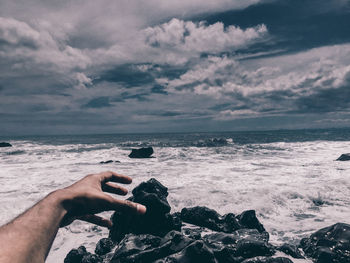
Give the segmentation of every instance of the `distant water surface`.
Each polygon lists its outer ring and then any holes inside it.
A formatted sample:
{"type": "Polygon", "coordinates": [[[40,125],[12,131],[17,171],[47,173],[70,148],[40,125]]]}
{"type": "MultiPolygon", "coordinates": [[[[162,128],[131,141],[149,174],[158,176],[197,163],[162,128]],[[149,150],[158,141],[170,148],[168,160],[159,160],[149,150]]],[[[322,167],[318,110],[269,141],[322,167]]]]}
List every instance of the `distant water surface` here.
{"type": "MultiPolygon", "coordinates": [[[[255,209],[260,220],[271,235],[271,243],[278,244],[286,241],[297,244],[301,238],[320,228],[339,222],[349,223],[350,205],[350,162],[339,162],[333,161],[343,153],[350,152],[350,129],[332,129],[328,130],[311,130],[209,133],[100,135],[1,137],[0,141],[7,141],[14,145],[10,148],[0,148],[0,203],[0,224],[4,224],[53,190],[69,185],[87,174],[107,170],[111,170],[131,176],[134,180],[130,190],[141,182],[154,177],[169,188],[169,201],[174,211],[179,211],[184,207],[203,205],[216,209],[220,213],[240,213],[244,210],[255,209]],[[155,151],[155,158],[147,159],[129,159],[128,155],[131,148],[153,146],[155,151]],[[113,160],[121,162],[101,165],[99,161],[113,160]]],[[[107,235],[107,230],[77,221],[70,226],[60,230],[47,262],[62,262],[67,252],[72,248],[83,244],[92,252],[97,241],[107,235]]],[[[309,262],[298,260],[293,262],[309,262]]]]}

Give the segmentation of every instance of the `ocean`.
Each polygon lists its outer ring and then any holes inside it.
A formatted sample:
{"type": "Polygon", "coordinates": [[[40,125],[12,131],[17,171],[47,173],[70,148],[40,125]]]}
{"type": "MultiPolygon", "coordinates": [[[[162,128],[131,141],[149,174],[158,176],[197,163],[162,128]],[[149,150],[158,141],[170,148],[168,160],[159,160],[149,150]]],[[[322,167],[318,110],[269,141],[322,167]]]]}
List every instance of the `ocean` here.
{"type": "MultiPolygon", "coordinates": [[[[69,185],[88,174],[110,170],[133,177],[133,183],[129,189],[153,177],[169,188],[168,200],[174,212],[179,211],[184,207],[207,206],[216,210],[222,214],[230,212],[238,214],[245,210],[255,209],[258,217],[270,234],[271,243],[278,244],[285,242],[296,244],[304,237],[321,228],[339,222],[350,223],[350,162],[342,162],[334,161],[343,153],[350,152],[350,129],[331,129],[327,130],[289,130],[250,132],[151,134],[132,134],[96,135],[0,137],[0,141],[10,142],[14,147],[8,148],[0,148],[0,224],[4,224],[52,191],[69,185]],[[155,158],[145,159],[130,159],[128,155],[132,148],[153,146],[155,158]],[[108,160],[120,161],[108,164],[99,163],[108,160]]],[[[84,244],[91,253],[99,239],[108,235],[108,230],[80,221],[76,221],[70,226],[60,229],[47,260],[50,263],[61,262],[70,249],[84,244]]],[[[296,262],[310,262],[306,260],[292,260],[296,262]]],[[[103,213],[107,218],[112,213],[103,213]]]]}

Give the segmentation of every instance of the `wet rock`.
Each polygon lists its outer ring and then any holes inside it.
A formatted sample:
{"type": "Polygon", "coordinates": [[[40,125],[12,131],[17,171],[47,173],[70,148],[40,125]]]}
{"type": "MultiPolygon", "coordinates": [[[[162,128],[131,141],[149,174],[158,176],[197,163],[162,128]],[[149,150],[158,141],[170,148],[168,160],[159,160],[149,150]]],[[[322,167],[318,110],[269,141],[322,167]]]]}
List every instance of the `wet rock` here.
{"type": "Polygon", "coordinates": [[[126,262],[152,262],[159,259],[163,258],[181,251],[194,242],[193,240],[176,231],[171,231],[163,238],[151,235],[146,234],[142,235],[136,235],[130,234],[125,237],[120,243],[111,261],[115,263],[126,262]]]}
{"type": "Polygon", "coordinates": [[[120,163],[120,161],[117,161],[110,160],[106,161],[101,161],[100,164],[104,164],[115,163],[120,163]]]}
{"type": "Polygon", "coordinates": [[[110,232],[110,238],[115,241],[120,241],[127,233],[142,234],[150,234],[159,236],[163,236],[172,230],[176,230],[181,231],[182,222],[179,214],[169,214],[171,208],[167,200],[168,193],[167,188],[155,179],[153,178],[148,181],[143,183],[142,183],[132,191],[133,195],[129,200],[145,205],[147,208],[146,214],[142,215],[130,215],[119,212],[115,212],[112,217],[114,228],[113,226],[110,232]]]}
{"type": "Polygon", "coordinates": [[[303,259],[304,257],[299,250],[297,246],[292,245],[288,244],[283,244],[277,248],[277,250],[282,252],[288,255],[294,257],[292,258],[303,259]]]}
{"type": "Polygon", "coordinates": [[[129,155],[130,158],[150,158],[153,153],[154,152],[152,147],[146,147],[148,148],[132,149],[132,151],[129,155]]]}
{"type": "Polygon", "coordinates": [[[257,229],[260,232],[264,232],[265,230],[263,226],[259,221],[256,216],[256,214],[254,210],[248,210],[246,211],[245,211],[241,214],[238,216],[239,220],[239,223],[247,228],[253,229],[257,229]]]}
{"type": "Polygon", "coordinates": [[[335,160],[337,161],[349,161],[350,159],[350,153],[345,153],[347,154],[343,154],[337,159],[335,160]]]}
{"type": "Polygon", "coordinates": [[[282,257],[270,258],[272,257],[257,257],[255,258],[247,259],[242,262],[243,263],[294,263],[290,259],[282,257]]]}
{"type": "Polygon", "coordinates": [[[314,259],[318,263],[350,263],[350,225],[343,223],[338,223],[331,226],[323,228],[312,234],[309,238],[305,238],[301,240],[300,245],[306,255],[314,259]]]}
{"type": "Polygon", "coordinates": [[[84,256],[81,262],[82,263],[102,263],[103,261],[103,259],[99,256],[94,254],[88,253],[88,254],[84,256]]]}
{"type": "Polygon", "coordinates": [[[270,245],[266,242],[262,240],[259,240],[246,238],[238,241],[237,246],[236,256],[240,256],[244,258],[250,258],[258,256],[272,256],[275,252],[272,246],[270,245]]]}
{"type": "Polygon", "coordinates": [[[11,147],[13,146],[9,143],[5,142],[0,142],[0,147],[11,147]]]}
{"type": "Polygon", "coordinates": [[[207,247],[203,241],[201,241],[197,240],[180,252],[172,255],[163,259],[155,261],[155,263],[189,263],[193,262],[210,263],[218,263],[217,259],[215,257],[213,252],[207,247]]]}
{"type": "Polygon", "coordinates": [[[272,256],[275,252],[274,248],[268,243],[269,235],[265,232],[261,233],[255,229],[240,229],[231,234],[227,233],[215,233],[204,236],[204,239],[209,246],[213,250],[215,254],[222,258],[223,255],[230,255],[234,258],[250,258],[258,256],[272,256]]]}
{"type": "Polygon", "coordinates": [[[245,228],[257,229],[260,232],[264,232],[265,230],[263,226],[256,217],[254,210],[249,210],[244,212],[240,215],[236,216],[232,213],[226,214],[222,216],[215,211],[215,210],[204,207],[196,206],[198,207],[186,208],[182,209],[181,214],[182,221],[199,226],[208,228],[215,231],[230,233],[238,229],[245,228]]]}
{"type": "Polygon", "coordinates": [[[64,263],[81,263],[84,256],[88,255],[89,254],[84,246],[81,246],[77,249],[73,249],[69,252],[64,260],[64,263]]]}
{"type": "Polygon", "coordinates": [[[267,232],[260,233],[255,229],[240,229],[231,233],[227,233],[217,232],[210,234],[204,236],[204,239],[208,241],[210,243],[221,243],[225,245],[235,245],[241,240],[247,239],[252,240],[260,241],[264,242],[268,242],[269,238],[269,236],[267,232]]]}
{"type": "Polygon", "coordinates": [[[101,238],[103,239],[99,240],[97,244],[95,249],[95,253],[99,255],[104,255],[108,253],[112,250],[114,246],[114,242],[109,238],[101,238]]]}

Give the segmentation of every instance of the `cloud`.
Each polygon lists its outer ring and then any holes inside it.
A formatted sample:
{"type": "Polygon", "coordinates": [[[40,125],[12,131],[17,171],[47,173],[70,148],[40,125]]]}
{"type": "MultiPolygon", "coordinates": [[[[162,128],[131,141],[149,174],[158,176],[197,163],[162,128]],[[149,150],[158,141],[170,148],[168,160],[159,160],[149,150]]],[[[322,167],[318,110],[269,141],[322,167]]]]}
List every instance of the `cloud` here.
{"type": "Polygon", "coordinates": [[[186,127],[227,127],[238,119],[250,125],[255,121],[278,119],[292,115],[344,113],[349,110],[348,96],[350,53],[350,44],[332,45],[350,41],[347,27],[343,26],[349,16],[346,10],[349,1],[337,0],[326,6],[326,0],[295,0],[262,1],[256,0],[187,0],[173,1],[153,0],[140,2],[135,0],[102,0],[97,2],[92,0],[62,1],[21,0],[15,1],[4,0],[1,5],[0,16],[0,116],[14,127],[24,118],[35,120],[38,125],[47,117],[49,124],[66,125],[76,116],[82,116],[78,123],[87,128],[90,122],[92,131],[105,121],[111,131],[127,131],[128,127],[141,127],[146,130],[148,124],[171,129],[186,127]],[[10,119],[18,120],[15,125],[10,119]]]}
{"type": "Polygon", "coordinates": [[[100,97],[93,99],[88,102],[87,104],[83,105],[83,108],[98,108],[111,107],[110,101],[109,97],[100,97]]]}
{"type": "Polygon", "coordinates": [[[218,22],[209,26],[204,22],[195,23],[191,21],[185,21],[174,18],[170,21],[161,25],[147,28],[144,31],[147,43],[154,47],[162,48],[172,50],[176,50],[184,52],[215,53],[234,50],[250,44],[251,43],[262,37],[267,33],[267,29],[265,25],[261,25],[243,30],[238,27],[232,26],[225,27],[223,23],[218,22]]]}
{"type": "Polygon", "coordinates": [[[211,56],[204,58],[191,69],[174,79],[161,78],[157,79],[158,83],[166,87],[167,92],[174,94],[186,94],[186,96],[207,96],[220,103],[208,108],[219,113],[216,118],[221,120],[236,119],[244,117],[261,116],[269,116],[278,114],[315,113],[350,110],[349,96],[350,72],[350,45],[334,46],[319,48],[297,54],[264,59],[252,62],[238,61],[233,57],[223,56],[211,56]]]}

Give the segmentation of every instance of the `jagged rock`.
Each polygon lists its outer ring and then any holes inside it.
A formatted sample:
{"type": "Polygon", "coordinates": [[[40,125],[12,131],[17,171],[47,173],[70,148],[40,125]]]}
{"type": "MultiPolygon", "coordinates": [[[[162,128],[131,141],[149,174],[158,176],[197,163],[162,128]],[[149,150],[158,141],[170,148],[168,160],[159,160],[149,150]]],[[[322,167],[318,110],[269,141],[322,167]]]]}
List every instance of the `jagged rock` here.
{"type": "Polygon", "coordinates": [[[350,159],[350,153],[345,153],[347,154],[343,154],[337,159],[335,160],[337,161],[349,161],[350,159]]]}
{"type": "Polygon", "coordinates": [[[0,142],[0,147],[11,147],[13,146],[9,143],[5,142],[0,142]]]}
{"type": "Polygon", "coordinates": [[[101,238],[103,239],[99,240],[97,244],[95,249],[95,253],[99,255],[104,255],[108,253],[112,250],[114,246],[114,242],[109,238],[101,238]]]}
{"type": "Polygon", "coordinates": [[[132,151],[129,155],[130,158],[150,158],[153,153],[154,152],[152,147],[146,147],[148,148],[132,149],[132,151]]]}
{"type": "Polygon", "coordinates": [[[81,246],[77,249],[72,249],[67,255],[64,260],[64,263],[81,263],[84,256],[85,256],[89,254],[84,246],[81,246]]]}
{"type": "Polygon", "coordinates": [[[275,252],[274,248],[268,243],[269,237],[267,232],[260,233],[257,229],[241,229],[231,233],[225,233],[219,232],[206,235],[203,239],[205,240],[209,247],[213,250],[215,255],[219,260],[221,262],[237,262],[239,258],[243,259],[248,258],[259,256],[272,256],[275,252]]]}
{"type": "Polygon", "coordinates": [[[99,256],[94,254],[88,253],[88,254],[84,256],[81,262],[82,263],[102,263],[103,261],[103,259],[99,256]]]}
{"type": "Polygon", "coordinates": [[[180,252],[167,257],[166,258],[155,261],[155,263],[189,263],[193,262],[210,263],[218,263],[218,262],[213,253],[205,244],[203,241],[197,240],[190,244],[190,245],[180,252]]]}
{"type": "Polygon", "coordinates": [[[264,232],[265,230],[263,226],[256,217],[254,210],[249,210],[244,212],[240,215],[236,216],[232,213],[226,214],[222,216],[215,211],[215,210],[204,207],[196,206],[198,207],[187,208],[183,208],[181,212],[181,217],[183,221],[192,224],[199,226],[208,228],[215,231],[230,233],[238,229],[245,228],[257,229],[260,232],[264,232]]]}
{"type": "Polygon", "coordinates": [[[195,241],[183,235],[179,232],[175,231],[171,231],[163,238],[147,234],[139,235],[128,234],[120,243],[111,261],[111,262],[115,263],[138,262],[152,262],[159,259],[163,258],[181,251],[189,245],[195,241]]]}
{"type": "Polygon", "coordinates": [[[242,262],[243,263],[293,263],[290,259],[282,257],[270,258],[272,257],[257,257],[255,258],[247,259],[242,262]]]}
{"type": "Polygon", "coordinates": [[[312,234],[309,238],[305,238],[301,240],[300,245],[304,251],[306,255],[314,259],[318,263],[350,263],[350,225],[343,223],[338,223],[331,226],[323,228],[312,234]]]}
{"type": "Polygon", "coordinates": [[[259,221],[256,216],[256,214],[254,210],[249,210],[245,211],[238,216],[239,219],[239,223],[247,228],[253,229],[257,229],[260,232],[264,232],[265,230],[263,226],[259,221]]]}
{"type": "Polygon", "coordinates": [[[121,212],[115,212],[112,217],[114,228],[113,226],[110,232],[110,238],[115,241],[120,241],[127,233],[142,234],[150,234],[160,236],[166,235],[169,231],[174,230],[181,231],[182,222],[178,214],[169,214],[171,208],[167,200],[167,194],[168,196],[167,188],[155,179],[153,178],[148,181],[143,183],[142,183],[132,191],[133,195],[129,200],[145,205],[147,207],[147,211],[145,215],[128,215],[121,212]]]}
{"type": "Polygon", "coordinates": [[[238,241],[237,246],[236,256],[240,256],[244,258],[250,258],[258,256],[272,256],[275,252],[272,246],[268,244],[268,243],[262,240],[258,240],[246,238],[238,241]]]}
{"type": "Polygon", "coordinates": [[[293,245],[287,244],[283,244],[277,248],[277,250],[282,252],[293,257],[293,258],[302,259],[304,258],[298,249],[298,247],[293,245]]]}

